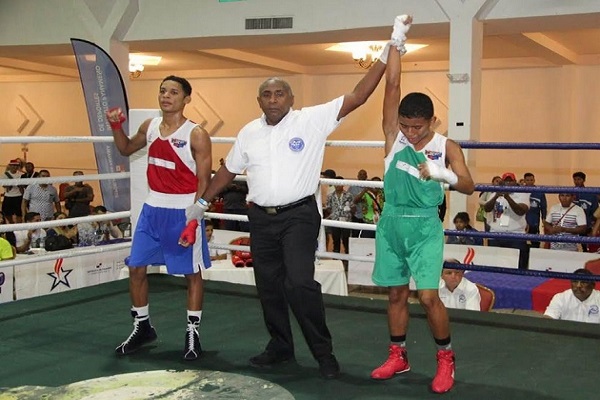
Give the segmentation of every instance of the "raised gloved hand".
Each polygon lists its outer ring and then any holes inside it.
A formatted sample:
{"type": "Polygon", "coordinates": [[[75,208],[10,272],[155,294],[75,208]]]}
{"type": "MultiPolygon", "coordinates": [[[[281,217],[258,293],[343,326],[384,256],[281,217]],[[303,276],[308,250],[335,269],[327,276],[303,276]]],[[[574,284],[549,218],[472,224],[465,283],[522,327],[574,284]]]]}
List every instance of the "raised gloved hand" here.
{"type": "Polygon", "coordinates": [[[124,114],[121,109],[122,108],[112,108],[107,111],[106,115],[112,130],[114,131],[121,130],[122,128],[122,123],[127,120],[124,114]]]}
{"type": "Polygon", "coordinates": [[[406,15],[400,15],[395,18],[391,40],[391,44],[397,48],[401,55],[404,55],[406,52],[405,43],[407,38],[406,35],[410,28],[412,23],[412,16],[406,15]]]}
{"type": "Polygon", "coordinates": [[[184,229],[181,234],[178,242],[180,246],[187,247],[194,244],[196,240],[196,230],[199,225],[198,220],[194,219],[188,223],[184,229]]]}
{"type": "Polygon", "coordinates": [[[445,182],[451,185],[457,184],[458,180],[458,176],[451,170],[441,166],[430,160],[426,161],[426,167],[428,171],[428,178],[433,180],[441,182],[445,182]]]}
{"type": "Polygon", "coordinates": [[[380,56],[379,55],[379,59],[383,64],[387,64],[387,62],[389,54],[389,50],[391,45],[391,41],[385,45],[385,46],[380,56]]]}
{"type": "Polygon", "coordinates": [[[203,219],[205,211],[208,209],[209,205],[207,201],[201,198],[185,209],[186,220],[186,224],[193,220],[199,221],[203,219]]]}

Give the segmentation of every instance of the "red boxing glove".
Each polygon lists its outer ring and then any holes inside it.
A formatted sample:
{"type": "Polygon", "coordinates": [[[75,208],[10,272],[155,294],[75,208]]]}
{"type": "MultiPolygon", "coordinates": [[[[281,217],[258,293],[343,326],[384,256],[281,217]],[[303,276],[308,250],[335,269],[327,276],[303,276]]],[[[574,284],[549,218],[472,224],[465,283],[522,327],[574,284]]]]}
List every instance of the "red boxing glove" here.
{"type": "Polygon", "coordinates": [[[107,115],[108,120],[111,127],[113,131],[122,129],[122,124],[126,119],[126,118],[121,109],[117,107],[118,108],[112,108],[108,110],[107,115]],[[110,118],[113,117],[114,119],[115,114],[118,118],[118,121],[114,121],[114,120],[110,118]]]}
{"type": "Polygon", "coordinates": [[[251,258],[247,258],[245,261],[245,267],[252,268],[253,266],[253,259],[251,258]]]}
{"type": "Polygon", "coordinates": [[[181,234],[179,240],[179,244],[185,247],[187,247],[194,244],[196,240],[196,232],[198,225],[198,221],[194,219],[189,222],[184,229],[181,234]]]}
{"type": "Polygon", "coordinates": [[[242,258],[237,255],[232,255],[232,262],[236,268],[243,268],[244,266],[244,262],[242,258]]]}

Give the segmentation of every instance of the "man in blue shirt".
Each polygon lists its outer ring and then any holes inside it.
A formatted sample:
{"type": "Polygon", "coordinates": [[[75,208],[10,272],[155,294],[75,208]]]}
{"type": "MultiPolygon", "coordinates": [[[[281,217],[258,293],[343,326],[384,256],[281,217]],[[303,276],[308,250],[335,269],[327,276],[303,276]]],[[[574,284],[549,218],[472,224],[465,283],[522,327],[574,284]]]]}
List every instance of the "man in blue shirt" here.
{"type": "MultiPolygon", "coordinates": [[[[585,211],[588,227],[587,231],[581,236],[587,236],[595,222],[593,215],[598,206],[598,201],[596,193],[577,193],[573,202],[585,211]]],[[[586,173],[579,171],[572,174],[574,186],[580,188],[585,188],[586,173]]],[[[588,244],[582,243],[582,248],[584,252],[588,252],[587,245],[588,244]]]]}
{"type": "MultiPolygon", "coordinates": [[[[547,210],[547,203],[545,194],[542,192],[531,191],[530,196],[530,208],[526,215],[527,227],[526,233],[533,234],[540,234],[540,216],[542,221],[546,220],[547,210]]],[[[529,172],[524,174],[525,186],[531,187],[535,187],[535,175],[529,172]]],[[[540,248],[540,241],[531,241],[530,247],[540,248]]]]}

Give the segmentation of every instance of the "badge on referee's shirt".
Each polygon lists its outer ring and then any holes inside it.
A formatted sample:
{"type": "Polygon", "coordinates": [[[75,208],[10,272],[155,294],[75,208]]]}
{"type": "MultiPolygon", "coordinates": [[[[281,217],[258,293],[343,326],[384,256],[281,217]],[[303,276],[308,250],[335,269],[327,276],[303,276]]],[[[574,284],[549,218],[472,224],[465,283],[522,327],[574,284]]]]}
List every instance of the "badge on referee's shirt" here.
{"type": "Polygon", "coordinates": [[[289,144],[288,144],[290,149],[295,152],[298,152],[303,150],[305,146],[303,139],[298,137],[293,137],[295,138],[290,139],[289,144]]]}

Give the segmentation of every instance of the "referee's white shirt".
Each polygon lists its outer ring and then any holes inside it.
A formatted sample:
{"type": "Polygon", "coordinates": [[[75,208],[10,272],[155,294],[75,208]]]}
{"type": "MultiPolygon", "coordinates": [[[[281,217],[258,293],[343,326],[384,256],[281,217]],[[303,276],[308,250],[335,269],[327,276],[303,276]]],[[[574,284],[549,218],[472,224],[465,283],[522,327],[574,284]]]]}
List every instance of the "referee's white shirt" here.
{"type": "Polygon", "coordinates": [[[600,291],[594,289],[591,295],[583,302],[576,298],[571,289],[566,290],[566,291],[556,294],[552,299],[544,314],[554,319],[584,322],[587,323],[600,323],[600,291]]]}
{"type": "Polygon", "coordinates": [[[226,159],[226,168],[233,173],[240,174],[246,171],[249,192],[246,200],[262,206],[279,206],[291,203],[313,194],[317,191],[327,138],[341,122],[337,118],[345,97],[341,96],[327,103],[298,110],[292,110],[275,126],[268,125],[264,115],[243,127],[226,159]]]}
{"type": "Polygon", "coordinates": [[[480,305],[481,299],[479,290],[474,283],[463,277],[463,278],[457,287],[452,292],[447,288],[444,280],[440,279],[439,295],[440,299],[447,308],[473,310],[480,311],[480,305]]]}

